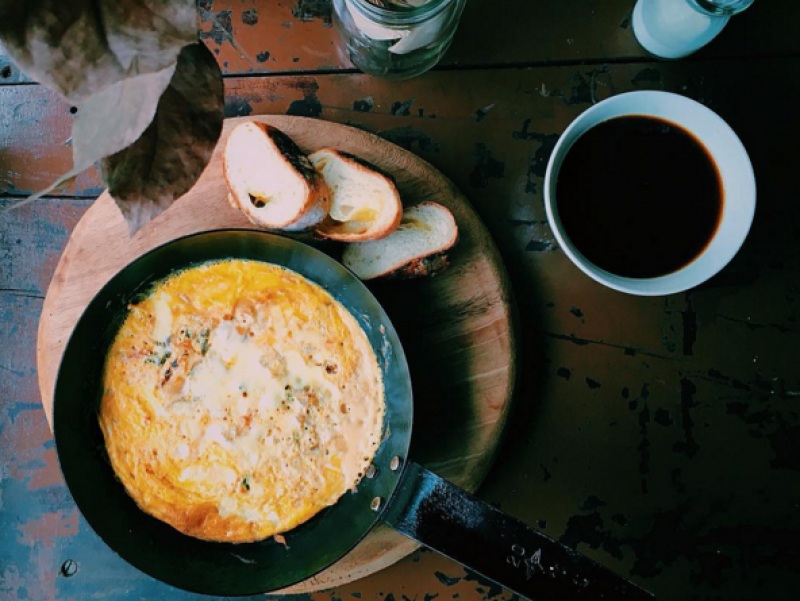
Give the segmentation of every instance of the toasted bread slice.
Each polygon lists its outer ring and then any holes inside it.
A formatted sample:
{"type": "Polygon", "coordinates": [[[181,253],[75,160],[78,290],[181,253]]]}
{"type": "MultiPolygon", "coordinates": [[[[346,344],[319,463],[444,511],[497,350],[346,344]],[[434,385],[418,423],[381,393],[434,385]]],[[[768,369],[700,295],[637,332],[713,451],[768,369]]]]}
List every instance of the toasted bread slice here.
{"type": "Polygon", "coordinates": [[[320,223],[327,214],[329,205],[329,193],[322,178],[313,167],[308,158],[286,134],[271,126],[256,122],[245,122],[234,128],[229,137],[223,153],[223,172],[231,194],[229,200],[244,213],[253,224],[266,228],[294,231],[312,228],[320,223]]]}
{"type": "Polygon", "coordinates": [[[361,279],[366,280],[389,275],[400,277],[417,277],[436,274],[450,265],[445,252],[455,245],[458,239],[458,227],[452,214],[448,209],[436,203],[427,201],[408,208],[404,211],[399,227],[387,237],[380,240],[348,245],[344,250],[343,263],[361,279]]]}
{"type": "Polygon", "coordinates": [[[308,156],[313,165],[322,176],[330,191],[331,202],[328,217],[321,222],[315,231],[320,236],[336,240],[351,242],[379,239],[388,235],[399,225],[402,214],[402,206],[399,193],[392,178],[373,165],[347,153],[324,147],[308,156]]]}

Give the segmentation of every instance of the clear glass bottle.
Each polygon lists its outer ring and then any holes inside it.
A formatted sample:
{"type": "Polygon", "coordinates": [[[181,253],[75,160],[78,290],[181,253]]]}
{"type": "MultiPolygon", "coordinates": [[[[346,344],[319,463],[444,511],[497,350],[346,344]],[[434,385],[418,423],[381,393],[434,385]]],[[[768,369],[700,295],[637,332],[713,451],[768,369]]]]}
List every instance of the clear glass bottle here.
{"type": "Polygon", "coordinates": [[[464,7],[466,0],[334,0],[334,17],[337,28],[348,50],[349,56],[354,65],[365,73],[391,80],[407,79],[421,74],[433,67],[442,57],[451,43],[464,7]]]}
{"type": "Polygon", "coordinates": [[[732,15],[738,14],[750,6],[755,0],[638,0],[633,13],[633,30],[639,43],[650,53],[662,58],[675,59],[684,57],[695,52],[713,40],[723,29],[732,15]]]}

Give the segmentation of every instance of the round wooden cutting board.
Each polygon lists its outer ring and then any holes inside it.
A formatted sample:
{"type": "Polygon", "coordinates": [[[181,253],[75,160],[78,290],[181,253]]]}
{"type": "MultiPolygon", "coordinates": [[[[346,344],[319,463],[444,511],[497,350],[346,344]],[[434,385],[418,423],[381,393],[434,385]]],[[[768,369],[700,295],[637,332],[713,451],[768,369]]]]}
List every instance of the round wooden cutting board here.
{"type": "MultiPolygon", "coordinates": [[[[103,193],[76,226],[60,260],[46,296],[39,327],[37,349],[38,374],[42,400],[48,421],[52,420],[52,393],[62,353],[76,321],[96,293],[115,273],[148,250],[179,237],[195,232],[234,227],[252,227],[243,215],[229,206],[222,168],[221,152],[230,130],[244,120],[262,121],[282,129],[307,151],[329,146],[356,154],[394,175],[405,205],[431,199],[448,207],[454,214],[460,230],[460,242],[451,253],[451,268],[438,276],[419,280],[378,282],[369,285],[396,326],[410,363],[415,400],[415,422],[410,456],[438,474],[473,492],[482,483],[496,453],[514,389],[516,348],[512,301],[507,275],[492,239],[469,203],[448,179],[417,156],[369,133],[338,124],[297,117],[267,116],[227,120],[211,162],[193,189],[133,237],[110,195],[103,193]]],[[[379,525],[347,556],[324,572],[283,592],[295,593],[322,590],[366,576],[394,563],[416,549],[417,544],[384,525],[379,525]]]]}

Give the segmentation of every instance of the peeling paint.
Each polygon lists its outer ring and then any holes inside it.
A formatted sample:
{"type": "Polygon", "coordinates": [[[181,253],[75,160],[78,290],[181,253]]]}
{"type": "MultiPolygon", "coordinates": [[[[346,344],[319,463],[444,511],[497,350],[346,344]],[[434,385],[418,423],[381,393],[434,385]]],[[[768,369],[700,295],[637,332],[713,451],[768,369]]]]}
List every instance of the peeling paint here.
{"type": "Polygon", "coordinates": [[[48,513],[20,524],[18,528],[18,540],[22,545],[30,547],[40,544],[53,549],[57,538],[67,538],[78,534],[78,510],[74,509],[66,515],[61,509],[54,513],[48,513]]]}
{"type": "Polygon", "coordinates": [[[331,0],[295,0],[295,5],[292,10],[293,17],[301,21],[313,21],[318,19],[322,20],[326,27],[331,27],[332,9],[331,0]]]}
{"type": "Polygon", "coordinates": [[[403,102],[394,102],[390,110],[391,115],[396,116],[410,116],[410,107],[415,101],[414,97],[403,102]]]}
{"type": "Polygon", "coordinates": [[[500,179],[504,177],[505,173],[505,162],[495,158],[492,153],[484,143],[479,142],[475,144],[473,155],[475,159],[475,164],[469,178],[470,184],[476,188],[486,188],[490,179],[500,179]]]}
{"type": "Polygon", "coordinates": [[[681,421],[684,433],[684,441],[676,442],[672,449],[683,454],[690,458],[694,457],[699,450],[699,446],[695,440],[693,432],[694,422],[691,415],[691,410],[699,405],[694,400],[694,396],[697,391],[695,384],[687,378],[683,377],[680,382],[681,413],[682,417],[681,421]]]}
{"type": "Polygon", "coordinates": [[[258,14],[258,9],[252,8],[253,9],[248,9],[242,12],[241,17],[242,23],[246,25],[251,27],[257,24],[259,19],[258,14]]]}
{"type": "Polygon", "coordinates": [[[374,100],[372,96],[367,96],[359,100],[354,101],[353,106],[353,110],[359,112],[366,113],[372,111],[374,104],[374,100]]]}
{"type": "Polygon", "coordinates": [[[228,43],[233,43],[234,39],[234,32],[232,20],[232,11],[228,10],[224,10],[213,14],[211,18],[211,27],[209,31],[199,30],[198,35],[199,39],[210,39],[218,46],[228,43]]]}
{"type": "Polygon", "coordinates": [[[408,150],[417,150],[423,152],[440,152],[440,145],[425,133],[410,126],[403,126],[385,130],[378,131],[377,135],[408,150]]]}
{"type": "Polygon", "coordinates": [[[320,117],[323,111],[323,107],[317,96],[317,92],[319,89],[319,85],[314,79],[301,79],[291,84],[291,86],[299,90],[303,93],[303,99],[292,101],[286,113],[288,115],[308,117],[320,117]]]}
{"type": "Polygon", "coordinates": [[[247,116],[253,114],[253,109],[248,99],[244,98],[235,98],[227,98],[224,106],[225,116],[228,117],[247,116]]]}

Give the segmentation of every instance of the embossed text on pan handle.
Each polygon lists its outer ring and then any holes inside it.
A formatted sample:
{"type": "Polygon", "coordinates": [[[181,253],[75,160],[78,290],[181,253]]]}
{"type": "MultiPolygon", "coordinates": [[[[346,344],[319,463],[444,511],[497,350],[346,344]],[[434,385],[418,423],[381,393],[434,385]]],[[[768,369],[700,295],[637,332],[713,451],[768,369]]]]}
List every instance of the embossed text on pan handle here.
{"type": "Polygon", "coordinates": [[[528,525],[498,510],[414,463],[409,463],[395,493],[382,516],[383,520],[400,532],[445,555],[520,595],[538,601],[562,601],[566,599],[652,601],[653,595],[604,567],[541,533],[528,525]]]}

